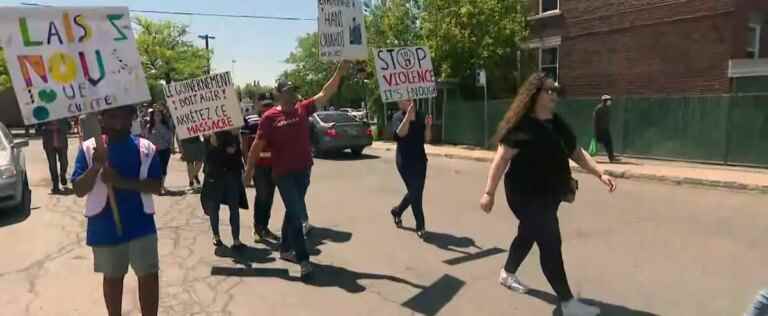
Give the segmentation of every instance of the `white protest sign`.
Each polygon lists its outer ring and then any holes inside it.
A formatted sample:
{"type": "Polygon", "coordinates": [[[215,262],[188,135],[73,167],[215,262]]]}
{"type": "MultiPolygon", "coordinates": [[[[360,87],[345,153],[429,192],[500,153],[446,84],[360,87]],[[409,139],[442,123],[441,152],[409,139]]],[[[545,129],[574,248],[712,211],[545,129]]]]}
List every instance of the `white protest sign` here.
{"type": "Polygon", "coordinates": [[[405,47],[401,48],[391,48],[377,49],[375,53],[376,69],[381,94],[383,102],[394,102],[404,100],[437,97],[437,91],[431,58],[428,49],[424,47],[405,47]]]}
{"type": "Polygon", "coordinates": [[[43,7],[27,8],[5,7],[0,9],[0,38],[17,99],[25,123],[30,125],[126,105],[143,103],[151,99],[137,49],[129,13],[127,7],[43,7]]]}
{"type": "Polygon", "coordinates": [[[164,92],[168,107],[171,113],[179,139],[185,139],[205,134],[209,134],[240,127],[244,125],[244,121],[241,111],[235,88],[230,72],[224,72],[182,82],[170,84],[164,87],[164,92]]]}
{"type": "Polygon", "coordinates": [[[318,29],[320,44],[320,55],[322,60],[367,60],[368,56],[367,38],[364,20],[362,3],[358,0],[318,0],[318,29]]]}

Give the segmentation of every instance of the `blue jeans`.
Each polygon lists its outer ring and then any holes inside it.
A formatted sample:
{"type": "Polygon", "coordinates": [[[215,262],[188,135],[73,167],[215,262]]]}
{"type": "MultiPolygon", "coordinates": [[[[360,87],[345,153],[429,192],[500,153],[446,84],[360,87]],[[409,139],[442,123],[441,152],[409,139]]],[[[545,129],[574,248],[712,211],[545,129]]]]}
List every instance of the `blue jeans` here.
{"type": "Polygon", "coordinates": [[[750,310],[744,316],[768,316],[768,289],[763,289],[758,295],[750,310]]]}
{"type": "Polygon", "coordinates": [[[282,239],[280,247],[280,252],[285,252],[294,251],[298,262],[308,261],[309,257],[302,228],[302,219],[306,217],[307,212],[305,198],[310,180],[310,170],[295,172],[281,176],[276,179],[276,183],[285,206],[286,212],[282,228],[282,239]]]}

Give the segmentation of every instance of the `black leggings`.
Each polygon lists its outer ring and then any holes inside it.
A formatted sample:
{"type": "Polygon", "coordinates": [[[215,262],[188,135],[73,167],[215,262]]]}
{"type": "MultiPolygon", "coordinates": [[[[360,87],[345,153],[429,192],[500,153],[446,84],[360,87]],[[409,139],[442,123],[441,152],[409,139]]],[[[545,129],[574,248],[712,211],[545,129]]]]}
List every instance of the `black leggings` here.
{"type": "Polygon", "coordinates": [[[510,207],[519,221],[518,232],[510,247],[509,255],[504,270],[514,275],[531,250],[535,242],[539,248],[541,268],[548,281],[561,301],[567,301],[573,298],[564,267],[562,252],[562,243],[557,212],[561,202],[559,198],[543,196],[538,197],[524,196],[519,194],[511,193],[507,190],[507,200],[510,207]]]}
{"type": "Polygon", "coordinates": [[[398,170],[406,186],[407,191],[399,205],[394,208],[394,215],[401,216],[410,207],[413,211],[416,224],[416,229],[419,231],[425,230],[425,222],[423,208],[423,194],[427,169],[427,164],[425,161],[423,164],[407,165],[398,164],[398,170]]]}

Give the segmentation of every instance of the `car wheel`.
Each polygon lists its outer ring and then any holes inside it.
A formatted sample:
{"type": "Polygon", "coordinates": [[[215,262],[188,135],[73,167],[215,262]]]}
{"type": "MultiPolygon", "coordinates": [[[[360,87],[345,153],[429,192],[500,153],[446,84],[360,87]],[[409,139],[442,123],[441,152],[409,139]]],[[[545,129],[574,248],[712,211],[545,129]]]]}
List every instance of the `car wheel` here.
{"type": "Polygon", "coordinates": [[[351,151],[352,154],[357,157],[362,156],[364,149],[363,147],[358,147],[356,148],[352,148],[351,151]]]}

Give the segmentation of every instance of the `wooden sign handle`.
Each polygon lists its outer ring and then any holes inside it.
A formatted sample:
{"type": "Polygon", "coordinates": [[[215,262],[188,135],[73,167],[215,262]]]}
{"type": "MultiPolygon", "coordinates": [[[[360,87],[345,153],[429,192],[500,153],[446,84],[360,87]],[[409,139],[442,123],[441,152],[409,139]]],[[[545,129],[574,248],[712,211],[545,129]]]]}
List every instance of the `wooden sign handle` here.
{"type": "MultiPolygon", "coordinates": [[[[121,219],[114,190],[111,185],[107,185],[108,195],[108,200],[110,204],[114,221],[115,223],[118,236],[123,236],[123,228],[121,219]]],[[[95,137],[97,150],[100,151],[106,152],[106,145],[104,142],[104,138],[100,135],[95,137]]]]}

